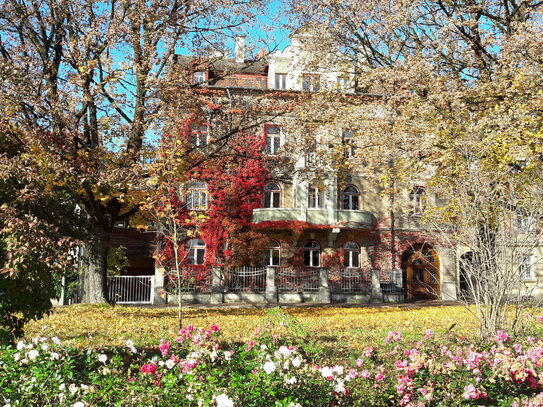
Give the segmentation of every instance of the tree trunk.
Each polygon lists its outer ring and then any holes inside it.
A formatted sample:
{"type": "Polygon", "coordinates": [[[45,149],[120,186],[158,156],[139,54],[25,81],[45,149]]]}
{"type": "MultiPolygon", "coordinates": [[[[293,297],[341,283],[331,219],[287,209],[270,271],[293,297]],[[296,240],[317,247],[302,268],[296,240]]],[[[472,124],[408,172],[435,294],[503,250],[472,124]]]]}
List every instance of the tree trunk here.
{"type": "Polygon", "coordinates": [[[108,239],[103,237],[94,244],[96,245],[90,247],[87,256],[87,262],[82,277],[82,303],[97,304],[104,304],[109,302],[107,284],[107,277],[108,239]]]}

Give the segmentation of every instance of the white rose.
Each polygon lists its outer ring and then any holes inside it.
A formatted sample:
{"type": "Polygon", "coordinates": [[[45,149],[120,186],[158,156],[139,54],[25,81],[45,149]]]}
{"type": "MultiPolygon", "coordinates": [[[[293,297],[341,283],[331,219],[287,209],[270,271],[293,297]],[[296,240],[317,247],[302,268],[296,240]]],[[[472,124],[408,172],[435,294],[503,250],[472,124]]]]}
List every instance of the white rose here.
{"type": "Polygon", "coordinates": [[[39,352],[38,351],[33,349],[34,350],[30,350],[27,354],[27,356],[30,360],[34,360],[35,359],[39,356],[39,352]]]}
{"type": "Polygon", "coordinates": [[[108,358],[106,354],[101,354],[100,356],[99,354],[98,360],[103,363],[105,363],[106,362],[108,358]]]}
{"type": "Polygon", "coordinates": [[[270,361],[267,361],[263,366],[263,370],[268,374],[270,374],[276,370],[276,366],[274,362],[270,361]]]}
{"type": "Polygon", "coordinates": [[[294,367],[300,367],[301,365],[301,361],[299,357],[296,357],[292,359],[292,362],[291,362],[294,367]]]}
{"type": "Polygon", "coordinates": [[[220,394],[222,395],[217,396],[215,401],[216,401],[218,407],[233,407],[234,405],[233,401],[225,394],[220,394]]]}

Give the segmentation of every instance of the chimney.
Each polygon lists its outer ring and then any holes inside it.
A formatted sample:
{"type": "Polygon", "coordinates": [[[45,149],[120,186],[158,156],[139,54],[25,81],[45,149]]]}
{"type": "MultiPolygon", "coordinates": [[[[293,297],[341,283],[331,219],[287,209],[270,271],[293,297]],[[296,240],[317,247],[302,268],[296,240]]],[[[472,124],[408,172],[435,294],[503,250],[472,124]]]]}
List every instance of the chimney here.
{"type": "Polygon", "coordinates": [[[245,60],[245,36],[237,36],[235,42],[235,59],[237,63],[243,63],[245,60]]]}

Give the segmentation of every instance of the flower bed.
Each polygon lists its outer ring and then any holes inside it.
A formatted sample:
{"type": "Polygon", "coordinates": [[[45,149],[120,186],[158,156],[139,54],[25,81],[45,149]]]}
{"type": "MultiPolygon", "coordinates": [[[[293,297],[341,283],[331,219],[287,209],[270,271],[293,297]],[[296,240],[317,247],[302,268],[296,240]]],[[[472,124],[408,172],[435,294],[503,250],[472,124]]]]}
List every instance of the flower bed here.
{"type": "Polygon", "coordinates": [[[184,405],[191,406],[410,406],[543,406],[543,339],[529,337],[513,341],[506,332],[500,331],[495,338],[477,345],[463,343],[451,337],[437,337],[429,329],[420,341],[405,341],[400,332],[390,332],[381,345],[361,349],[357,358],[343,363],[331,363],[309,348],[292,346],[279,336],[261,331],[251,340],[236,347],[226,348],[220,341],[220,327],[214,325],[207,329],[197,329],[191,325],[179,331],[176,342],[161,340],[155,352],[146,353],[135,348],[132,341],[127,341],[126,349],[97,352],[76,350],[66,347],[56,338],[38,337],[26,342],[21,341],[14,347],[0,348],[0,405],[13,406],[67,405],[77,407],[97,405],[142,406],[184,405]]]}

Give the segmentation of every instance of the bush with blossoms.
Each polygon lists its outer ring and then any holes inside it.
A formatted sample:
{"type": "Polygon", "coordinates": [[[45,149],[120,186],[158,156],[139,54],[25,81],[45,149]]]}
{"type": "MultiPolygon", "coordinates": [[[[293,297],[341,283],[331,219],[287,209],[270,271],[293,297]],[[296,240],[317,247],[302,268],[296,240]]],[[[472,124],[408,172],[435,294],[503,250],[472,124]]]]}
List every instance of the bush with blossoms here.
{"type": "Polygon", "coordinates": [[[57,405],[77,407],[105,405],[140,406],[161,406],[168,405],[229,407],[234,406],[403,406],[412,407],[435,406],[543,406],[543,340],[532,336],[514,340],[505,332],[499,331],[497,336],[478,345],[468,344],[451,336],[438,337],[430,330],[418,341],[405,341],[400,332],[390,332],[381,344],[362,348],[355,359],[346,358],[340,363],[332,363],[321,353],[309,351],[303,346],[294,346],[279,335],[256,334],[253,339],[236,347],[228,347],[220,341],[220,327],[214,325],[206,329],[188,326],[180,330],[175,341],[161,340],[154,354],[146,354],[127,341],[125,350],[105,352],[75,350],[62,345],[58,339],[41,337],[0,349],[0,406],[57,405]]]}

